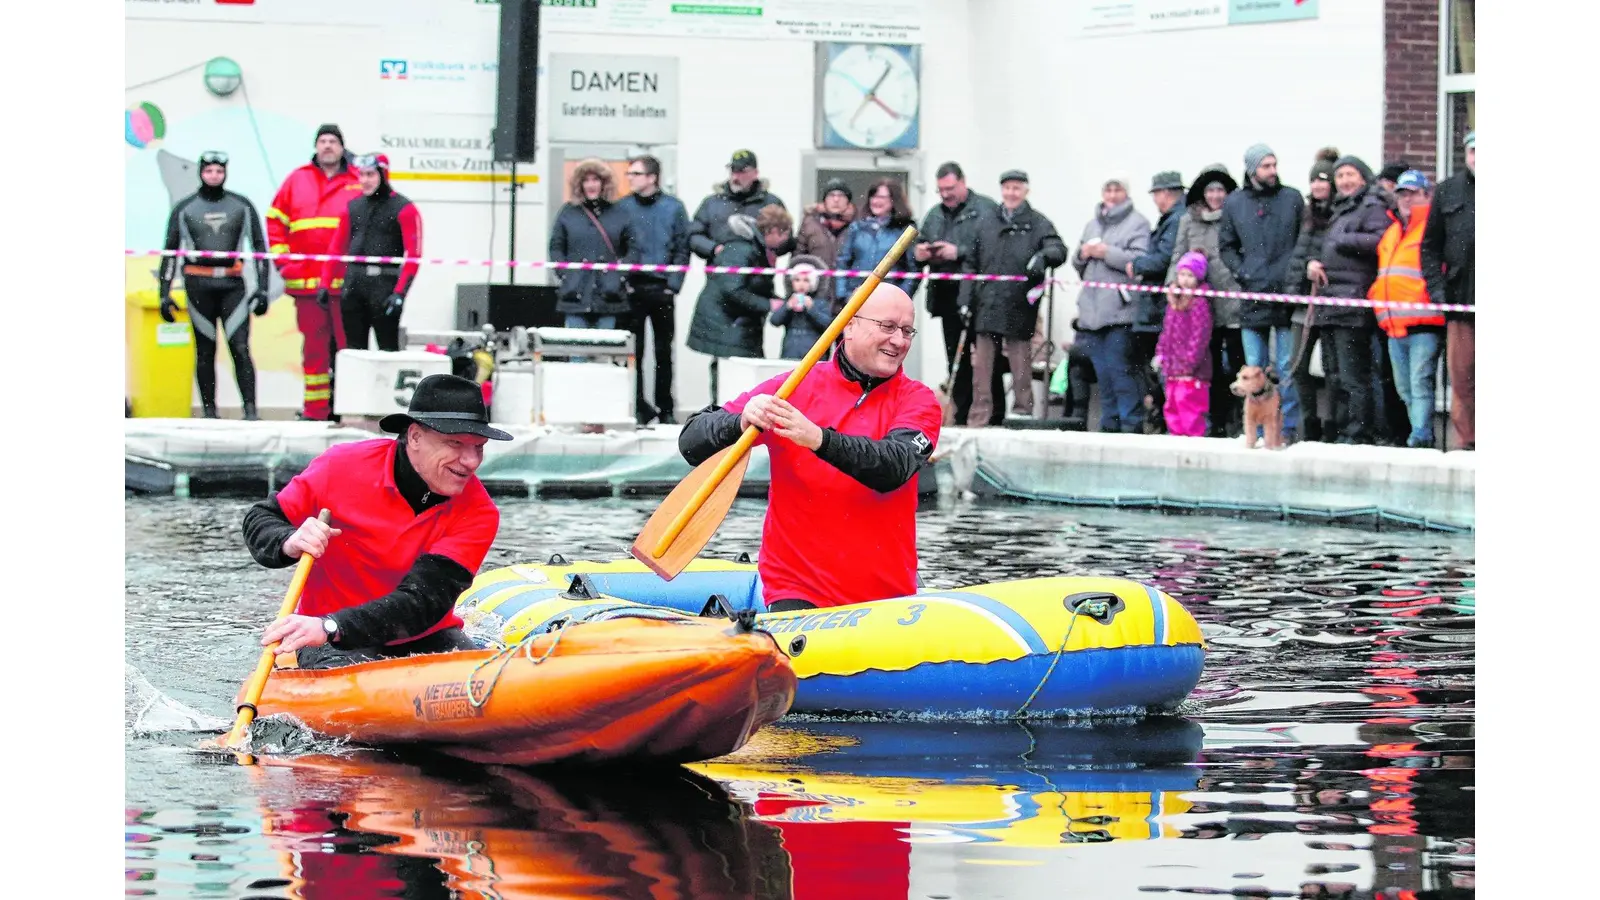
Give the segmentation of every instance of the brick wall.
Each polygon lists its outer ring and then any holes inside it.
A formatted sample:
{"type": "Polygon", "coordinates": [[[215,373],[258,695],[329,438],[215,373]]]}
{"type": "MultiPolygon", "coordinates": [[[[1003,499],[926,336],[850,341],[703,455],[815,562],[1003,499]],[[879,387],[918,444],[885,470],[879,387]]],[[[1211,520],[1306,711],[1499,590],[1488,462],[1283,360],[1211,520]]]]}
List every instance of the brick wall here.
{"type": "Polygon", "coordinates": [[[1439,103],[1439,0],[1385,0],[1385,72],[1383,160],[1371,162],[1375,170],[1390,162],[1405,161],[1437,181],[1437,139],[1439,103]]]}

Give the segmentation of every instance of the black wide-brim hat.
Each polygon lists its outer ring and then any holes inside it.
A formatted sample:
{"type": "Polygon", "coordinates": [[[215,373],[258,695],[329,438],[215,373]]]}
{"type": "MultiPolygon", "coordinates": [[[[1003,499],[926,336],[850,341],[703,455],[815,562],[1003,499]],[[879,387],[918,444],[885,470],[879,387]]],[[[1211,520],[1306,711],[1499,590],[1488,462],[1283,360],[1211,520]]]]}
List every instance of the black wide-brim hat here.
{"type": "Polygon", "coordinates": [[[491,426],[480,386],[471,380],[452,374],[435,374],[425,378],[417,385],[407,413],[394,413],[382,418],[378,426],[385,432],[400,434],[412,422],[445,434],[473,434],[492,440],[508,441],[514,439],[512,435],[491,426]]]}

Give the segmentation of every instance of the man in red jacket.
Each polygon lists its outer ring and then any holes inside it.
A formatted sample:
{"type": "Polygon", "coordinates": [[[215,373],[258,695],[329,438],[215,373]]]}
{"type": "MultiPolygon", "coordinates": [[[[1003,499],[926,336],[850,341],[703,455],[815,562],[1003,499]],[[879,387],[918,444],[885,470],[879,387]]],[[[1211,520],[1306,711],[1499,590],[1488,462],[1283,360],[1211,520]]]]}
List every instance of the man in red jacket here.
{"type": "MultiPolygon", "coordinates": [[[[318,129],[315,152],[310,162],[288,174],[265,216],[270,247],[272,253],[325,254],[348,204],[360,194],[360,184],[337,124],[325,124],[318,129]]],[[[319,304],[316,298],[321,287],[320,272],[322,264],[311,260],[287,260],[280,258],[274,260],[285,280],[285,290],[295,301],[298,327],[303,336],[304,408],[301,419],[329,420],[332,406],[332,360],[338,347],[335,325],[339,312],[319,304]]],[[[336,295],[342,286],[341,281],[325,286],[336,295]]]]}
{"type": "Polygon", "coordinates": [[[298,651],[299,668],[323,668],[387,657],[475,648],[454,611],[454,601],[470,585],[497,536],[498,510],[475,474],[487,440],[510,440],[512,436],[491,426],[478,384],[457,375],[431,375],[419,382],[408,411],[384,417],[378,426],[398,436],[335,445],[320,455],[277,494],[248,508],[242,523],[246,546],[257,563],[270,568],[286,568],[308,552],[319,561],[309,573],[295,613],[274,622],[261,638],[263,646],[281,639],[280,652],[298,651]],[[331,511],[331,525],[316,517],[323,507],[331,511]]]}
{"type": "Polygon", "coordinates": [[[915,334],[913,301],[900,287],[880,283],[845,328],[830,359],[813,366],[787,401],[773,396],[790,373],[772,377],[721,408],[709,407],[688,418],[679,436],[680,453],[693,466],[736,442],[745,427],[753,425],[764,431],[756,441],[769,449],[771,480],[758,567],[768,611],[796,610],[907,596],[917,592],[916,524],[917,475],[938,441],[943,413],[931,389],[903,374],[903,363],[915,334]]]}
{"type": "Polygon", "coordinates": [[[330,284],[343,282],[339,321],[334,322],[337,329],[342,324],[338,346],[364,350],[368,347],[368,329],[376,333],[378,350],[399,351],[399,322],[405,298],[419,268],[415,259],[421,254],[422,220],[417,208],[409,199],[393,190],[388,180],[389,162],[387,155],[379,153],[359,157],[354,161],[363,195],[349,203],[327,252],[333,255],[404,257],[411,260],[403,264],[347,264],[333,259],[323,263],[317,301],[324,308],[330,307],[330,284]]]}

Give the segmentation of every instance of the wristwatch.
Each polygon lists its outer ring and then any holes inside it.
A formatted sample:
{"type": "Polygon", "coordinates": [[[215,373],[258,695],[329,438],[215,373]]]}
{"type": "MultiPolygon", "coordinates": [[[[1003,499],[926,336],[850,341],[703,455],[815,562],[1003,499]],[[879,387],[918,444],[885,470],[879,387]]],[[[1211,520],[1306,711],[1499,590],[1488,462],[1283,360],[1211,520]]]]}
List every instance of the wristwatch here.
{"type": "Polygon", "coordinates": [[[321,622],[329,643],[333,643],[337,640],[338,632],[338,623],[330,616],[325,616],[321,618],[321,622]]]}

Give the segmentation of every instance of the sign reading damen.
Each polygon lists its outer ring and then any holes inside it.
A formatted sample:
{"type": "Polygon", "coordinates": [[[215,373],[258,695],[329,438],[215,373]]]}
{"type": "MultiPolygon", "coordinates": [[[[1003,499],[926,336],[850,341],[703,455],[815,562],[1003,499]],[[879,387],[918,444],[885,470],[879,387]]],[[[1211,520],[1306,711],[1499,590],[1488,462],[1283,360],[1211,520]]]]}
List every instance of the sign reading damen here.
{"type": "Polygon", "coordinates": [[[656,145],[677,143],[678,122],[678,59],[670,57],[551,53],[545,77],[549,88],[549,140],[557,142],[606,142],[656,145]]]}

